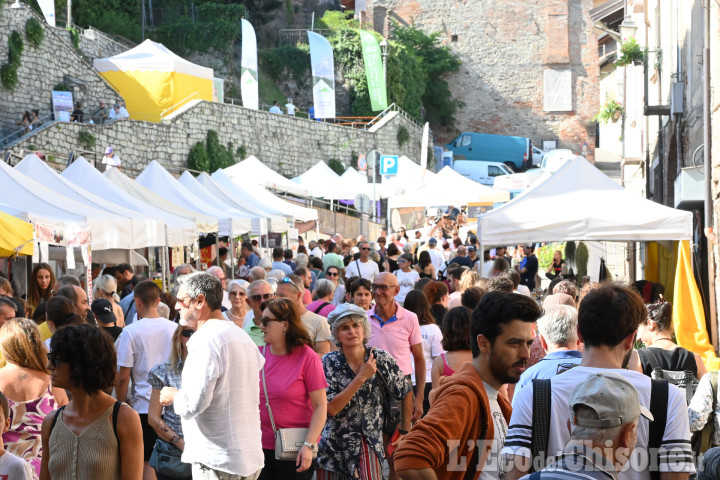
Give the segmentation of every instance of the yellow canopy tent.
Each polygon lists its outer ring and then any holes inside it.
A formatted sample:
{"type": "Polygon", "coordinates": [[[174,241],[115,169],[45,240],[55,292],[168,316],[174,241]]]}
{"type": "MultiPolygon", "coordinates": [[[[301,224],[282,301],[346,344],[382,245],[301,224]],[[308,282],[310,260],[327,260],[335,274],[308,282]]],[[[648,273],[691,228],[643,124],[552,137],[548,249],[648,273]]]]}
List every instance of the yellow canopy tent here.
{"type": "Polygon", "coordinates": [[[131,119],[159,122],[166,115],[193,99],[213,100],[213,70],[192,63],[176,55],[161,44],[147,40],[138,46],[119,55],[93,61],[93,66],[120,94],[125,100],[131,119]]]}
{"type": "Polygon", "coordinates": [[[23,255],[33,255],[33,225],[0,211],[0,257],[8,257],[17,253],[23,255]]]}

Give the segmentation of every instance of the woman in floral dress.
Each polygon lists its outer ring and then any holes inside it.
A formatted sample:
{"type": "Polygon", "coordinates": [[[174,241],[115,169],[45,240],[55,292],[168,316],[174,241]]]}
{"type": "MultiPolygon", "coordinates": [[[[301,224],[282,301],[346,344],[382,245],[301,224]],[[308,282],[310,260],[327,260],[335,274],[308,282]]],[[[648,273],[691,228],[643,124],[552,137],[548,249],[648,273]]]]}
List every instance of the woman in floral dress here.
{"type": "MultiPolygon", "coordinates": [[[[383,350],[366,347],[370,332],[370,327],[365,311],[360,307],[350,304],[341,304],[329,316],[333,338],[339,350],[326,354],[322,360],[327,382],[328,419],[323,430],[318,452],[318,480],[343,480],[348,479],[377,480],[382,479],[382,461],[385,456],[383,444],[383,426],[386,413],[383,407],[383,395],[388,394],[397,399],[402,399],[409,393],[411,386],[393,358],[383,350]]],[[[403,410],[399,429],[400,437],[410,428],[411,410],[403,410]]]]}

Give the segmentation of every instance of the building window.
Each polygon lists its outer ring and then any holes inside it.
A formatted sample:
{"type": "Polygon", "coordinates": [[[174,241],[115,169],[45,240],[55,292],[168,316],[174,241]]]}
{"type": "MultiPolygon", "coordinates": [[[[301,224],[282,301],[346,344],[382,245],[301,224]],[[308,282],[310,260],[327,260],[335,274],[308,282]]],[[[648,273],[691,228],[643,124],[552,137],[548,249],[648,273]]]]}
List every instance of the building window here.
{"type": "Polygon", "coordinates": [[[543,95],[544,111],[572,111],[572,70],[560,70],[546,69],[544,72],[544,88],[543,95]]]}
{"type": "Polygon", "coordinates": [[[451,42],[457,42],[458,40],[458,35],[451,35],[451,42]]]}

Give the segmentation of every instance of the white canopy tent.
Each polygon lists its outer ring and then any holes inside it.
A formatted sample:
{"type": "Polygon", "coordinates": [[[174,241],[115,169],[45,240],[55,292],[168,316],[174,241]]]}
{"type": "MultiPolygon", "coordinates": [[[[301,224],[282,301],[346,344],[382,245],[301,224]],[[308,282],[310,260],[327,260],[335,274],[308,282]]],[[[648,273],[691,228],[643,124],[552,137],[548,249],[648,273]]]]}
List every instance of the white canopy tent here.
{"type": "Polygon", "coordinates": [[[28,208],[16,207],[7,204],[0,201],[0,211],[13,216],[19,219],[32,223],[35,230],[34,236],[37,240],[37,232],[38,228],[56,232],[63,232],[63,235],[68,232],[74,232],[89,239],[91,238],[90,226],[87,222],[86,217],[79,215],[57,208],[53,209],[50,205],[46,213],[31,212],[28,208]]]}
{"type": "Polygon", "coordinates": [[[153,160],[135,180],[141,186],[146,188],[161,197],[184,209],[195,212],[200,212],[200,220],[204,220],[201,231],[205,233],[219,232],[221,236],[231,235],[238,236],[251,230],[251,215],[227,208],[221,208],[211,202],[206,198],[195,194],[163,168],[157,161],[153,160]]]}
{"type": "Polygon", "coordinates": [[[383,195],[389,198],[398,195],[408,192],[427,182],[433,178],[436,174],[428,170],[423,168],[417,163],[405,156],[401,156],[398,160],[398,174],[393,176],[388,176],[384,178],[382,183],[378,185],[383,195]]]}
{"type": "Polygon", "coordinates": [[[104,174],[109,180],[122,189],[129,195],[142,200],[156,207],[173,214],[196,222],[199,232],[203,234],[218,232],[218,222],[216,218],[208,216],[198,212],[185,209],[169,201],[145,187],[141,184],[129,178],[118,169],[113,168],[106,171],[104,174]]]}
{"type": "Polygon", "coordinates": [[[17,217],[32,222],[39,218],[50,219],[57,219],[53,223],[59,230],[66,225],[76,225],[89,224],[92,237],[91,247],[95,250],[101,250],[113,248],[129,249],[134,248],[134,244],[132,232],[132,223],[130,219],[103,211],[60,195],[44,185],[12,168],[4,162],[0,162],[0,202],[19,211],[27,212],[27,216],[17,217]]]}
{"type": "MultiPolygon", "coordinates": [[[[269,220],[269,230],[272,232],[286,232],[288,229],[288,220],[291,220],[290,214],[262,204],[240,186],[233,182],[228,177],[228,182],[222,184],[206,173],[201,173],[196,180],[212,194],[221,201],[243,211],[251,212],[259,216],[269,220]]],[[[224,174],[221,170],[217,170],[213,175],[217,174],[222,177],[224,174]]]]}
{"type": "MultiPolygon", "coordinates": [[[[211,192],[203,185],[189,172],[185,171],[178,179],[178,182],[196,197],[201,198],[207,203],[220,211],[226,211],[237,212],[240,214],[248,216],[250,215],[246,210],[242,210],[211,192]]],[[[251,224],[250,233],[253,235],[264,235],[268,233],[267,220],[256,213],[250,218],[251,224]]]]}
{"type": "Polygon", "coordinates": [[[128,208],[152,217],[163,218],[166,226],[166,238],[153,239],[154,246],[161,246],[165,245],[174,246],[191,245],[197,240],[198,230],[196,224],[186,219],[168,213],[128,195],[124,191],[108,180],[105,176],[92,166],[82,157],[78,157],[73,163],[62,172],[62,177],[83,188],[90,186],[108,196],[122,202],[128,208]]]}
{"type": "Polygon", "coordinates": [[[330,200],[347,199],[353,199],[359,194],[367,194],[360,183],[353,185],[348,182],[347,183],[323,161],[319,161],[304,173],[291,180],[309,190],[311,196],[330,200]]]}
{"type": "Polygon", "coordinates": [[[81,203],[112,214],[128,218],[132,222],[131,239],[135,248],[154,246],[165,243],[165,224],[162,218],[154,217],[123,207],[121,202],[112,202],[89,191],[64,178],[55,170],[49,166],[35,154],[29,154],[15,166],[15,170],[36,180],[57,193],[81,203]]]}
{"type": "Polygon", "coordinates": [[[507,202],[510,196],[509,192],[496,190],[469,179],[446,166],[435,175],[427,177],[424,184],[397,197],[390,197],[389,202],[389,208],[445,206],[451,205],[456,206],[466,205],[470,203],[493,202],[507,202]]]}
{"type": "Polygon", "coordinates": [[[263,163],[254,156],[251,156],[243,161],[224,169],[225,173],[231,178],[242,185],[261,185],[271,189],[286,192],[290,194],[307,197],[311,196],[309,191],[301,186],[279,174],[263,163]]]}
{"type": "Polygon", "coordinates": [[[578,157],[563,165],[558,171],[544,181],[537,183],[510,202],[481,216],[478,221],[477,234],[482,245],[505,245],[568,240],[641,241],[682,240],[692,239],[692,213],[667,207],[629,193],[582,157],[578,157]]]}

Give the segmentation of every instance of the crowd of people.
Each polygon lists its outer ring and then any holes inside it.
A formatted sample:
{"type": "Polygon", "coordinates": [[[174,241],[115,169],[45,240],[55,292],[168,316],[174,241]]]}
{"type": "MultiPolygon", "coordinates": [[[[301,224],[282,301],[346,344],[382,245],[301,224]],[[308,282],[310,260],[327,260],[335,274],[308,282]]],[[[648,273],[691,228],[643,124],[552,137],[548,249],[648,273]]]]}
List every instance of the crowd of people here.
{"type": "Polygon", "coordinates": [[[544,292],[539,292],[539,265],[532,246],[524,246],[521,257],[512,258],[499,246],[478,257],[476,238],[441,251],[435,237],[410,239],[403,233],[371,242],[363,238],[303,242],[294,250],[275,247],[267,257],[251,242],[243,242],[233,269],[227,247],[218,250],[218,264],[199,272],[189,264],[175,266],[170,292],[125,265],[93,266],[92,303],[75,276],[60,276],[46,263],[34,264],[25,298],[17,298],[9,281],[0,277],[0,404],[4,428],[0,448],[0,478],[23,479],[291,479],[472,478],[647,479],[720,478],[720,412],[716,372],[708,372],[701,357],[678,346],[673,339],[671,305],[659,295],[648,304],[633,286],[573,282],[559,252],[546,274],[553,280],[544,292]],[[654,380],[659,372],[691,372],[687,383],[654,380]],[[699,439],[706,431],[708,440],[703,447],[699,439]]]}

